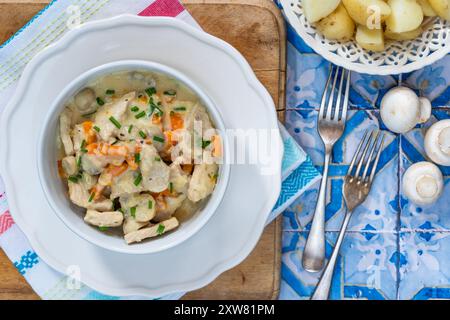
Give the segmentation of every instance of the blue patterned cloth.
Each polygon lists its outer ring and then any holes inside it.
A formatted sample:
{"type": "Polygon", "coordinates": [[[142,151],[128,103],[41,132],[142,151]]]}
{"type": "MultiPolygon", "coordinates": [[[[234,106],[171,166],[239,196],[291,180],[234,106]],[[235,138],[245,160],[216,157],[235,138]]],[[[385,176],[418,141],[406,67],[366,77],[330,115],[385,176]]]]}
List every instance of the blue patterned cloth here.
{"type": "MultiPolygon", "coordinates": [[[[450,167],[440,167],[445,177],[445,188],[443,196],[434,205],[418,206],[410,203],[403,194],[401,187],[401,176],[411,164],[425,159],[423,144],[424,134],[430,125],[439,120],[450,118],[450,88],[448,84],[450,77],[450,56],[422,70],[399,76],[372,76],[353,73],[348,121],[343,138],[335,145],[330,172],[326,216],[327,255],[330,255],[343,219],[345,208],[342,199],[343,178],[358,142],[367,128],[386,129],[380,120],[379,105],[384,94],[391,88],[401,83],[414,89],[418,94],[428,97],[433,105],[432,120],[404,135],[397,135],[387,131],[387,140],[380,161],[379,172],[367,201],[355,211],[338,261],[331,295],[332,299],[428,299],[437,298],[450,299],[450,167]]],[[[329,68],[329,63],[311,50],[288,24],[287,117],[287,129],[310,156],[313,162],[320,170],[323,162],[323,146],[316,129],[317,113],[329,68]]],[[[301,268],[301,256],[310,225],[320,183],[316,183],[284,212],[281,299],[308,299],[320,275],[306,272],[301,268]]]]}

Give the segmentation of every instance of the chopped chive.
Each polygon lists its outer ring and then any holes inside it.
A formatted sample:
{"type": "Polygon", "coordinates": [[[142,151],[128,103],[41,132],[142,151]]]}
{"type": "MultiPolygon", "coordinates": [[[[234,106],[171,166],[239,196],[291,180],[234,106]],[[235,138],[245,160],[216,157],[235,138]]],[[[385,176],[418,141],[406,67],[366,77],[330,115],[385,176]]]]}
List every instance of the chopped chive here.
{"type": "Polygon", "coordinates": [[[99,230],[103,232],[108,230],[109,228],[105,226],[99,226],[99,228],[98,226],[99,230]]]}
{"type": "Polygon", "coordinates": [[[134,158],[136,163],[140,163],[141,159],[140,158],[140,153],[135,153],[134,158]]]}
{"type": "Polygon", "coordinates": [[[137,186],[141,183],[142,179],[142,175],[140,174],[139,174],[134,181],[134,185],[137,186]]]}
{"type": "Polygon", "coordinates": [[[131,208],[130,209],[130,214],[134,219],[136,216],[136,206],[131,208]]]}
{"type": "Polygon", "coordinates": [[[211,141],[209,140],[202,140],[202,148],[204,149],[208,147],[211,143],[211,141]]]}
{"type": "Polygon", "coordinates": [[[169,184],[169,192],[172,193],[173,193],[173,184],[171,181],[169,184]]]}
{"type": "Polygon", "coordinates": [[[132,106],[130,110],[133,112],[135,112],[139,111],[139,107],[136,106],[132,106]]]}
{"type": "Polygon", "coordinates": [[[141,129],[139,132],[139,135],[144,139],[148,136],[144,133],[146,132],[143,132],[141,129]]]}
{"type": "Polygon", "coordinates": [[[86,140],[83,139],[81,144],[80,147],[80,151],[84,153],[88,152],[87,151],[85,148],[86,144],[86,140]]]}
{"type": "Polygon", "coordinates": [[[92,128],[98,132],[100,132],[101,129],[97,126],[95,126],[92,128]]]}
{"type": "Polygon", "coordinates": [[[107,95],[111,95],[115,94],[115,90],[113,89],[107,89],[106,92],[107,95]]]}
{"type": "Polygon", "coordinates": [[[77,164],[78,168],[80,168],[82,164],[82,159],[81,158],[83,157],[79,156],[77,160],[77,164]]]}
{"type": "Polygon", "coordinates": [[[174,96],[176,95],[176,91],[174,90],[166,90],[165,92],[164,90],[164,95],[174,96]]]}
{"type": "Polygon", "coordinates": [[[94,200],[95,192],[92,192],[90,195],[89,200],[88,198],[88,202],[92,202],[93,198],[94,200]]]}
{"type": "Polygon", "coordinates": [[[153,140],[159,142],[164,143],[165,140],[163,140],[165,139],[159,136],[155,136],[154,135],[153,140]]]}
{"type": "Polygon", "coordinates": [[[157,234],[160,235],[164,233],[165,227],[163,224],[159,224],[157,230],[157,234]]]}
{"type": "Polygon", "coordinates": [[[68,180],[74,183],[78,183],[78,177],[76,176],[70,176],[69,175],[68,180]]]}
{"type": "Polygon", "coordinates": [[[146,114],[146,112],[144,111],[142,111],[136,115],[135,118],[138,119],[139,119],[145,116],[146,114]]]}
{"type": "Polygon", "coordinates": [[[159,157],[155,157],[154,160],[157,161],[161,161],[161,158],[159,157]]]}
{"type": "Polygon", "coordinates": [[[154,87],[150,87],[150,88],[145,89],[145,91],[149,97],[153,94],[157,93],[156,92],[156,89],[154,87]]]}
{"type": "Polygon", "coordinates": [[[105,104],[105,102],[99,97],[97,97],[96,100],[99,106],[100,105],[101,106],[105,104]]]}
{"type": "Polygon", "coordinates": [[[177,111],[186,111],[186,107],[182,106],[178,107],[175,107],[174,110],[177,111]]]}
{"type": "Polygon", "coordinates": [[[153,204],[152,200],[149,200],[148,203],[148,209],[152,209],[153,208],[153,204]]]}
{"type": "Polygon", "coordinates": [[[115,127],[119,129],[121,128],[121,125],[119,121],[112,116],[108,119],[115,125],[113,126],[117,126],[115,127]]]}
{"type": "Polygon", "coordinates": [[[133,125],[130,125],[128,129],[128,133],[130,134],[133,128],[133,125]]]}

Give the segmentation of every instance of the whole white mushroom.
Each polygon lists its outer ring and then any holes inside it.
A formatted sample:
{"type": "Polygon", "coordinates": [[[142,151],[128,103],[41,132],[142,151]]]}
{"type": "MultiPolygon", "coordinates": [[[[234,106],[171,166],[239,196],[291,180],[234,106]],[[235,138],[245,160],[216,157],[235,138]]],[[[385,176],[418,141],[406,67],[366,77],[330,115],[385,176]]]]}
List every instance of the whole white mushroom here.
{"type": "Polygon", "coordinates": [[[437,122],[430,127],[426,133],[424,142],[425,148],[426,153],[431,160],[436,163],[445,166],[450,166],[450,119],[446,119],[437,122]]]}
{"type": "Polygon", "coordinates": [[[435,164],[428,162],[418,162],[409,167],[404,174],[402,183],[404,195],[415,204],[424,205],[434,203],[439,198],[442,193],[444,185],[443,180],[443,176],[439,169],[435,164]]]}
{"type": "Polygon", "coordinates": [[[414,128],[417,124],[426,122],[431,117],[431,102],[426,98],[419,98],[414,91],[406,87],[399,86],[392,89],[386,93],[381,102],[380,113],[385,126],[391,131],[397,133],[405,133],[414,128]]]}

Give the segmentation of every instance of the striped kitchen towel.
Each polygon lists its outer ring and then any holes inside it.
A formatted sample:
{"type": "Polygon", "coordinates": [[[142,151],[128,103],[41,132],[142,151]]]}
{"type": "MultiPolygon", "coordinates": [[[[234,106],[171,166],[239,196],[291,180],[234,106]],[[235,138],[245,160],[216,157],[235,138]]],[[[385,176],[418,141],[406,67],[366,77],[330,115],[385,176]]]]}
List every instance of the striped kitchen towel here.
{"type": "MultiPolygon", "coordinates": [[[[26,64],[41,50],[58,39],[76,23],[73,19],[83,22],[105,18],[124,13],[138,14],[144,16],[167,16],[179,18],[192,25],[199,27],[197,23],[177,0],[136,0],[132,1],[118,0],[60,0],[52,2],[38,14],[26,25],[0,47],[0,114],[16,87],[18,79],[26,64]]],[[[0,245],[15,266],[33,288],[38,295],[45,299],[121,299],[123,298],[107,296],[84,285],[78,288],[71,288],[68,284],[69,277],[54,270],[38,257],[22,232],[14,222],[9,211],[3,184],[0,178],[0,245]]],[[[307,155],[280,124],[285,150],[283,165],[283,183],[281,195],[268,221],[272,220],[288,206],[310,185],[320,176],[315,169],[307,155]]],[[[163,299],[179,299],[183,293],[164,296],[163,299]]],[[[123,299],[138,299],[143,297],[124,297],[123,299]]]]}

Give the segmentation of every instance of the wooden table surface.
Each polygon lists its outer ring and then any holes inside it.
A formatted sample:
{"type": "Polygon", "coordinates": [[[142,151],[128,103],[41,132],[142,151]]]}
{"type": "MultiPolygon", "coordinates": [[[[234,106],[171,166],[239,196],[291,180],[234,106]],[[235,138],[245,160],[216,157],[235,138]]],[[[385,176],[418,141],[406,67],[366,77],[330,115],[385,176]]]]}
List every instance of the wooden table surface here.
{"type": "MultiPolygon", "coordinates": [[[[258,77],[271,94],[276,103],[280,119],[284,120],[285,50],[285,35],[284,22],[278,9],[271,0],[184,0],[184,5],[206,32],[210,33],[228,42],[240,51],[249,62],[258,77]]],[[[281,245],[281,222],[279,218],[266,228],[257,246],[252,253],[243,263],[221,275],[212,283],[204,288],[188,293],[183,299],[273,299],[278,296],[279,288],[281,245]]],[[[49,1],[45,0],[0,0],[0,43],[4,42],[36,14],[49,1]]],[[[35,299],[39,298],[5,255],[0,249],[0,299],[35,299]]]]}

